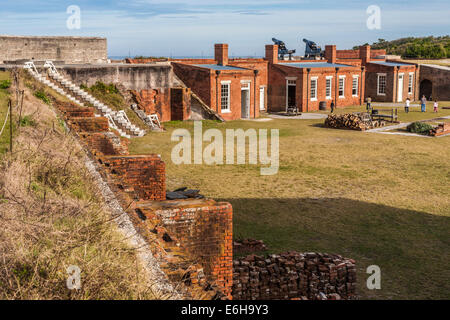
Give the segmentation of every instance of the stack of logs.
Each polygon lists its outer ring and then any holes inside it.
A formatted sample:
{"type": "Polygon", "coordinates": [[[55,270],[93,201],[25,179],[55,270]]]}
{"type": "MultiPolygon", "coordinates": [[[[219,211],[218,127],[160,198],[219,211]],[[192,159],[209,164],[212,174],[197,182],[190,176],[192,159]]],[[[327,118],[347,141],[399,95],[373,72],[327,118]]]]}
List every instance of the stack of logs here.
{"type": "Polygon", "coordinates": [[[429,135],[434,136],[439,136],[447,134],[450,134],[450,123],[443,123],[441,124],[440,124],[436,127],[431,130],[430,129],[429,135]]]}
{"type": "Polygon", "coordinates": [[[369,114],[365,113],[358,114],[340,114],[338,115],[334,114],[330,114],[325,121],[325,127],[329,128],[348,129],[364,131],[376,127],[384,125],[377,121],[372,121],[369,114]]]}
{"type": "Polygon", "coordinates": [[[267,257],[252,255],[233,262],[233,289],[232,294],[234,300],[318,300],[356,299],[356,268],[354,260],[344,258],[338,255],[315,253],[307,253],[289,252],[279,255],[271,255],[267,257]]]}

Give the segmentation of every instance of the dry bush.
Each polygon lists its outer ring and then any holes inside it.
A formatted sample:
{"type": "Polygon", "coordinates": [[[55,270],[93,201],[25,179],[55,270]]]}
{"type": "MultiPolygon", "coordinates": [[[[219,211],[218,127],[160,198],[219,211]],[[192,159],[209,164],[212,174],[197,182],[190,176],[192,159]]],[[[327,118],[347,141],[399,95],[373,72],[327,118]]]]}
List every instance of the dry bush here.
{"type": "Polygon", "coordinates": [[[65,133],[60,126],[52,126],[57,120],[54,113],[45,105],[34,97],[30,88],[25,88],[24,115],[30,115],[37,122],[36,126],[22,128],[15,140],[14,154],[5,155],[0,161],[0,222],[2,226],[0,230],[0,299],[150,299],[155,297],[147,287],[142,267],[137,261],[135,251],[129,247],[117,230],[116,223],[106,209],[103,199],[92,178],[84,167],[85,156],[79,145],[72,136],[65,133]],[[68,277],[67,268],[71,265],[77,265],[81,270],[81,290],[69,290],[65,284],[68,277]]]}

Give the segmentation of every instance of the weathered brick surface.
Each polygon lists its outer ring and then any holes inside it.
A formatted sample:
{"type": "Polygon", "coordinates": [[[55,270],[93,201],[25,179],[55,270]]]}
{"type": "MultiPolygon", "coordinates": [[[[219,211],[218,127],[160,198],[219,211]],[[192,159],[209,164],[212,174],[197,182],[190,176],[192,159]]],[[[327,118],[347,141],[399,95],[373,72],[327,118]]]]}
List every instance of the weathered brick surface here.
{"type": "Polygon", "coordinates": [[[233,300],[272,300],[305,299],[319,300],[352,299],[356,297],[356,269],[354,260],[335,255],[316,253],[307,253],[290,252],[279,255],[261,256],[252,255],[233,262],[233,300]]]}
{"type": "Polygon", "coordinates": [[[81,140],[88,146],[91,152],[95,155],[100,157],[106,155],[124,155],[128,154],[128,144],[123,140],[119,137],[112,133],[96,132],[94,133],[81,133],[80,136],[81,140]]]}
{"type": "Polygon", "coordinates": [[[57,104],[57,108],[62,112],[65,118],[80,117],[94,117],[94,109],[89,107],[82,107],[71,102],[62,102],[57,104]]]}
{"type": "Polygon", "coordinates": [[[179,243],[181,247],[186,251],[191,260],[202,265],[204,274],[208,280],[216,284],[228,298],[231,298],[232,276],[232,206],[228,203],[218,203],[212,200],[194,200],[168,201],[138,206],[148,219],[155,219],[159,221],[158,225],[165,228],[170,236],[172,241],[179,243]]]}
{"type": "Polygon", "coordinates": [[[180,120],[189,120],[191,113],[191,90],[188,88],[170,88],[171,114],[171,121],[180,120]]]}
{"type": "Polygon", "coordinates": [[[82,132],[105,132],[109,131],[109,125],[107,117],[70,117],[68,123],[74,130],[82,132]]]}
{"type": "Polygon", "coordinates": [[[169,121],[171,120],[170,89],[164,88],[157,89],[146,89],[138,91],[133,89],[131,92],[134,100],[143,111],[147,114],[157,114],[161,122],[169,121]]]}
{"type": "Polygon", "coordinates": [[[129,187],[133,188],[139,199],[148,200],[166,200],[165,164],[158,155],[142,155],[140,156],[108,156],[103,159],[105,165],[108,169],[108,171],[122,183],[124,188],[129,187]]]}

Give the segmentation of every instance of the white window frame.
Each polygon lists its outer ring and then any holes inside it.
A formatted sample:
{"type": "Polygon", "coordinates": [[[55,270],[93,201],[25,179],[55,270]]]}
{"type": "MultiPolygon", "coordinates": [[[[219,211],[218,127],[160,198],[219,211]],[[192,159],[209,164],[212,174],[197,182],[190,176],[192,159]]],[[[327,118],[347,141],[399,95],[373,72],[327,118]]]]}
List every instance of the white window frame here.
{"type": "Polygon", "coordinates": [[[310,97],[310,101],[317,101],[317,97],[318,83],[318,77],[311,77],[310,80],[310,91],[309,93],[310,97]],[[315,83],[314,94],[314,98],[311,93],[312,93],[312,85],[313,81],[315,83]]]}
{"type": "Polygon", "coordinates": [[[360,78],[359,75],[353,75],[352,78],[352,97],[358,97],[359,87],[360,86],[359,81],[360,83],[359,78],[360,78]],[[356,80],[356,94],[353,94],[354,86],[355,82],[355,78],[356,80]]]}
{"type": "Polygon", "coordinates": [[[381,96],[385,96],[386,95],[387,79],[387,74],[385,73],[378,73],[377,76],[377,95],[381,96]],[[384,87],[384,92],[380,92],[380,78],[383,77],[385,78],[384,87]]]}
{"type": "Polygon", "coordinates": [[[339,76],[338,89],[339,98],[345,98],[345,83],[346,77],[345,75],[343,76],[339,76]],[[340,95],[341,87],[341,79],[343,80],[342,85],[342,93],[344,94],[340,95]]]}
{"type": "Polygon", "coordinates": [[[332,98],[332,94],[333,80],[333,76],[327,76],[326,79],[326,84],[325,82],[326,86],[325,85],[326,89],[325,92],[326,98],[327,100],[331,100],[332,98]],[[328,88],[327,84],[329,80],[330,81],[330,85],[328,88]],[[327,95],[327,92],[329,88],[329,95],[327,95]]]}
{"type": "Polygon", "coordinates": [[[413,94],[414,82],[414,72],[410,72],[409,74],[408,81],[408,95],[412,95],[413,94]]]}
{"type": "Polygon", "coordinates": [[[229,80],[225,80],[227,81],[221,81],[221,90],[220,94],[221,100],[221,113],[231,113],[230,105],[231,91],[231,81],[229,80]],[[223,109],[223,96],[222,94],[223,90],[222,86],[226,86],[228,87],[227,102],[227,108],[225,109],[223,109]]]}

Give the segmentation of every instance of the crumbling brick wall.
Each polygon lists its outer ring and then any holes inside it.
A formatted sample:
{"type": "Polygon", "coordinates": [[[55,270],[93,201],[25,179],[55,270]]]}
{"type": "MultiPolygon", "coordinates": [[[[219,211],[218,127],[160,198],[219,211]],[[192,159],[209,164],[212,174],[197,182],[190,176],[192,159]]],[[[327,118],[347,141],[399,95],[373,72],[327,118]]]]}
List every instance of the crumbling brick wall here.
{"type": "Polygon", "coordinates": [[[189,120],[191,113],[191,90],[188,88],[170,88],[171,97],[170,95],[171,107],[171,121],[180,120],[189,120]]]}
{"type": "Polygon", "coordinates": [[[354,299],[356,292],[356,269],[354,260],[335,255],[316,253],[307,253],[290,252],[279,255],[271,255],[267,257],[251,255],[233,262],[233,300],[271,300],[304,299],[321,300],[354,299]]]}
{"type": "Polygon", "coordinates": [[[123,155],[128,154],[128,146],[126,142],[119,137],[112,133],[98,132],[93,133],[81,133],[80,136],[81,140],[88,146],[91,152],[95,155],[100,157],[107,155],[123,155]]]}
{"type": "Polygon", "coordinates": [[[75,131],[84,132],[105,132],[109,131],[109,125],[107,117],[70,117],[69,124],[75,131]]]}
{"type": "Polygon", "coordinates": [[[103,160],[105,165],[111,174],[123,183],[123,187],[133,188],[139,199],[148,200],[156,200],[161,201],[166,199],[165,163],[161,159],[159,155],[143,155],[139,156],[106,156],[103,160]]]}
{"type": "Polygon", "coordinates": [[[186,251],[189,256],[195,263],[199,263],[203,266],[206,277],[217,285],[229,299],[231,298],[232,276],[232,206],[228,203],[218,203],[212,200],[203,200],[169,201],[165,203],[161,203],[159,208],[155,208],[150,215],[148,210],[145,215],[157,217],[160,221],[160,225],[167,229],[170,235],[174,237],[186,251]]]}
{"type": "Polygon", "coordinates": [[[134,101],[138,104],[139,108],[143,110],[147,114],[158,114],[159,119],[163,122],[171,120],[171,114],[170,89],[161,88],[159,89],[146,89],[138,91],[136,90],[132,90],[131,93],[134,101]]]}

